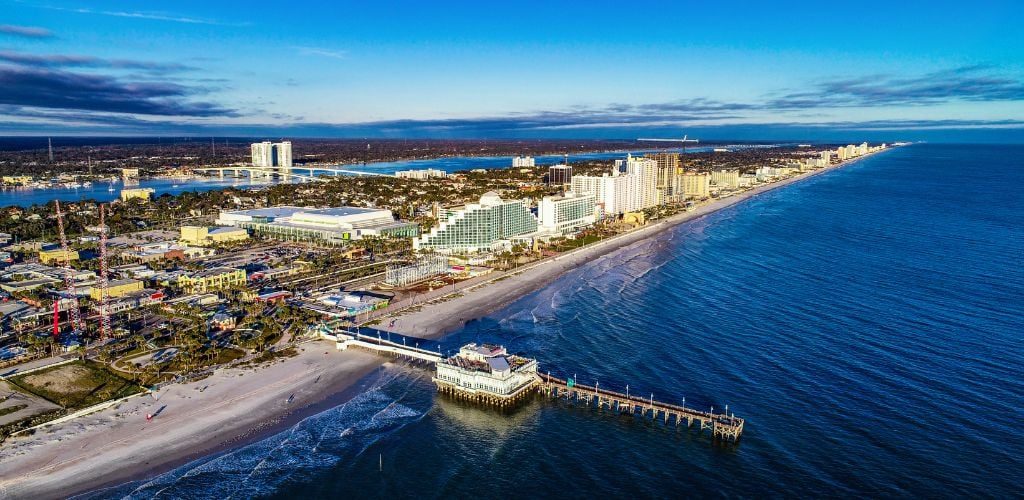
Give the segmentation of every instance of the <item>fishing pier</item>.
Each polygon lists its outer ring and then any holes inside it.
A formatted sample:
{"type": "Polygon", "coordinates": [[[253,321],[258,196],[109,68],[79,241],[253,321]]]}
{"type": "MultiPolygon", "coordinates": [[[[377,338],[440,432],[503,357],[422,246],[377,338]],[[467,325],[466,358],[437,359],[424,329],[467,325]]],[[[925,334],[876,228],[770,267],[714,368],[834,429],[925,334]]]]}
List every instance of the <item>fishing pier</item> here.
{"type": "Polygon", "coordinates": [[[431,363],[436,371],[433,380],[439,392],[454,398],[501,408],[513,407],[538,392],[546,398],[565,401],[569,404],[621,415],[639,416],[654,421],[663,419],[665,425],[695,427],[701,431],[709,431],[714,439],[737,441],[744,431],[744,419],[725,411],[716,414],[713,407],[708,411],[677,405],[635,395],[616,391],[577,383],[575,379],[563,379],[539,372],[537,360],[507,353],[503,346],[470,343],[464,346],[453,356],[443,357],[441,353],[406,345],[404,338],[402,343],[345,330],[322,335],[336,341],[339,350],[355,347],[393,356],[431,363]]]}
{"type": "Polygon", "coordinates": [[[637,396],[575,383],[572,379],[566,380],[543,374],[538,374],[540,391],[548,398],[564,400],[571,404],[622,414],[637,415],[654,420],[662,417],[666,425],[680,426],[684,423],[689,429],[695,422],[701,431],[710,430],[713,437],[729,440],[738,440],[743,431],[744,419],[725,413],[715,414],[713,409],[707,412],[657,401],[652,397],[648,399],[637,396]]]}

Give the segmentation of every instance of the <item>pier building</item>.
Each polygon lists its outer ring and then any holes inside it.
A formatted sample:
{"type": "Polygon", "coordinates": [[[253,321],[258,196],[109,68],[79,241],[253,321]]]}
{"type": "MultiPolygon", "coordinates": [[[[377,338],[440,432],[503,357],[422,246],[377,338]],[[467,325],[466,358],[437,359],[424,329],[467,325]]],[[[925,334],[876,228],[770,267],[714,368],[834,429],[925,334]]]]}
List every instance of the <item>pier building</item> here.
{"type": "Polygon", "coordinates": [[[533,391],[540,380],[537,376],[537,360],[509,354],[504,347],[495,345],[470,343],[462,347],[456,355],[441,360],[436,363],[436,373],[433,379],[440,392],[477,402],[502,407],[514,404],[533,391]]]}

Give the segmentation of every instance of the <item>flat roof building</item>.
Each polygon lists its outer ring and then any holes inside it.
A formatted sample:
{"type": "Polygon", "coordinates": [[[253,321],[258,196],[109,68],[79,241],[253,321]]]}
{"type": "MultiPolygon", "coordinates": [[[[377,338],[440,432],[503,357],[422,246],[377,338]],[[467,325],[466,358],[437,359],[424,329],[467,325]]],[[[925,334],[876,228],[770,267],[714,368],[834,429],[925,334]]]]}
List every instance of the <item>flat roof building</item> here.
{"type": "Polygon", "coordinates": [[[181,226],[180,231],[180,241],[184,243],[198,246],[248,240],[249,236],[247,230],[239,227],[228,227],[210,228],[202,226],[181,226]]]}
{"type": "Polygon", "coordinates": [[[192,294],[201,293],[228,288],[235,286],[241,286],[246,284],[246,275],[244,269],[239,269],[224,267],[217,267],[190,274],[181,275],[177,279],[177,285],[187,293],[192,294]]]}
{"type": "Polygon", "coordinates": [[[57,264],[80,259],[79,253],[74,250],[68,250],[67,254],[62,248],[40,250],[38,255],[39,259],[42,264],[57,264]]]}
{"type": "Polygon", "coordinates": [[[416,237],[419,233],[419,224],[396,221],[390,210],[352,207],[318,208],[308,208],[289,206],[280,206],[258,209],[235,211],[221,211],[216,224],[239,227],[252,230],[254,234],[287,241],[301,241],[332,245],[342,245],[352,240],[358,240],[368,236],[400,237],[416,237]]]}
{"type": "Polygon", "coordinates": [[[123,202],[133,199],[139,199],[145,201],[150,201],[155,191],[153,188],[130,188],[128,189],[122,189],[120,193],[120,200],[123,202]]]}
{"type": "MultiPolygon", "coordinates": [[[[118,279],[109,281],[107,286],[109,298],[118,298],[143,290],[144,286],[142,281],[131,279],[118,279]]],[[[102,300],[102,289],[97,286],[90,287],[89,296],[94,300],[102,300]]]]}
{"type": "Polygon", "coordinates": [[[421,169],[417,170],[413,170],[395,171],[395,177],[400,178],[407,178],[420,180],[424,180],[434,178],[443,178],[447,177],[447,173],[445,171],[437,169],[421,169]]]}
{"type": "Polygon", "coordinates": [[[563,185],[570,184],[572,179],[572,171],[573,173],[572,166],[565,164],[556,165],[550,166],[548,170],[548,183],[551,185],[563,185]]]}

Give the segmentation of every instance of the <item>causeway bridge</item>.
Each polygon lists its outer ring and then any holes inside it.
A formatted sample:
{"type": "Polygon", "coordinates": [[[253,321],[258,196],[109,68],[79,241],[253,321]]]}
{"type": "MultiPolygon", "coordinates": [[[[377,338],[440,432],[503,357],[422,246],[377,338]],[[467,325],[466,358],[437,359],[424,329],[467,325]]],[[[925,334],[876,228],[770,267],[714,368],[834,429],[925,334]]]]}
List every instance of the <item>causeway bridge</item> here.
{"type": "Polygon", "coordinates": [[[744,419],[723,412],[715,414],[713,408],[708,412],[662,402],[652,399],[648,399],[592,386],[579,384],[545,374],[537,374],[541,381],[540,389],[545,396],[556,399],[563,399],[572,404],[582,405],[589,408],[601,409],[621,414],[638,415],[655,420],[662,416],[666,425],[672,424],[678,426],[685,422],[686,427],[691,427],[695,422],[701,431],[710,430],[713,437],[729,440],[738,440],[743,431],[744,419]]]}
{"type": "Polygon", "coordinates": [[[358,171],[334,167],[262,167],[247,165],[233,165],[235,166],[212,167],[201,167],[193,168],[192,171],[197,173],[216,174],[223,179],[227,171],[236,176],[245,173],[251,178],[270,177],[279,177],[283,179],[296,179],[304,181],[325,181],[328,175],[333,176],[345,175],[394,177],[393,175],[380,173],[358,171]],[[322,173],[327,175],[316,175],[322,173]],[[299,172],[306,172],[305,174],[299,172]]]}

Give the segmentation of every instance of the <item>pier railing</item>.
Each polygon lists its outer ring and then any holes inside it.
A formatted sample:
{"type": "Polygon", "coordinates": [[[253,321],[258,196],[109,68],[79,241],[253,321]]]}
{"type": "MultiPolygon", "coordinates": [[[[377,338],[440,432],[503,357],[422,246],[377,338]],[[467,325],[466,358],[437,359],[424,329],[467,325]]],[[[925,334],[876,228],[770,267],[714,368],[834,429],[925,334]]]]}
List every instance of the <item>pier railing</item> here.
{"type": "Polygon", "coordinates": [[[649,398],[645,398],[573,382],[571,386],[567,380],[544,374],[537,374],[541,381],[541,390],[549,397],[566,400],[570,402],[600,409],[605,409],[619,413],[636,414],[653,419],[663,417],[666,424],[685,425],[689,427],[696,423],[700,430],[710,430],[713,437],[732,440],[738,440],[743,431],[744,419],[732,415],[699,410],[662,402],[649,398]]]}

